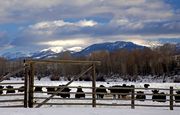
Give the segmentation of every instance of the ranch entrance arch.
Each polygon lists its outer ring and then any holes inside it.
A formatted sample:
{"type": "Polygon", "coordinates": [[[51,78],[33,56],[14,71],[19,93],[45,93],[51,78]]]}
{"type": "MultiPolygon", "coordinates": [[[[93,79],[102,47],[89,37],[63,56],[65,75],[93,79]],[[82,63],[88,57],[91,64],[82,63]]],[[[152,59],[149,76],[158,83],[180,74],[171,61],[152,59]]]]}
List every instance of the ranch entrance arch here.
{"type": "MultiPolygon", "coordinates": [[[[25,63],[26,67],[27,66],[29,67],[25,69],[26,74],[25,79],[25,85],[26,83],[25,89],[27,90],[27,94],[25,96],[26,100],[27,99],[24,104],[31,108],[35,106],[33,104],[34,94],[34,90],[33,92],[34,84],[34,77],[35,65],[38,64],[44,64],[42,63],[49,64],[72,64],[85,65],[89,65],[89,66],[86,70],[82,72],[77,76],[75,77],[66,84],[65,85],[65,86],[61,88],[56,90],[56,92],[61,92],[65,87],[66,86],[70,85],[72,82],[78,79],[88,72],[91,71],[92,79],[92,106],[95,107],[96,105],[96,99],[95,95],[96,87],[96,70],[95,72],[96,65],[100,65],[100,61],[83,61],[65,60],[26,60],[25,63]]],[[[57,94],[53,93],[36,106],[34,107],[38,108],[45,104],[57,94]]]]}

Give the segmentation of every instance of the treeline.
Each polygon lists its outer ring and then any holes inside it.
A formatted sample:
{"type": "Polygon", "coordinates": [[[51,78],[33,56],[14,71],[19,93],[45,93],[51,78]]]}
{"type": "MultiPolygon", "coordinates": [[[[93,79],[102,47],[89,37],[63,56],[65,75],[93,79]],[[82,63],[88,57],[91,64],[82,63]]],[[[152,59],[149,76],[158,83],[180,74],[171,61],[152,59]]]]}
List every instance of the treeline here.
{"type": "MultiPolygon", "coordinates": [[[[101,61],[101,65],[96,67],[96,69],[98,76],[100,76],[107,75],[105,76],[115,75],[124,76],[124,79],[128,79],[130,78],[137,79],[135,78],[139,75],[144,76],[150,75],[155,76],[153,75],[160,76],[168,76],[180,74],[178,70],[178,66],[176,61],[174,57],[172,56],[176,55],[176,50],[175,45],[170,44],[166,44],[162,46],[152,49],[148,48],[140,49],[136,49],[131,51],[124,49],[118,50],[113,52],[103,51],[96,51],[85,57],[74,57],[70,54],[72,53],[66,52],[60,53],[57,57],[52,59],[84,60],[96,60],[101,61]]],[[[76,75],[82,71],[87,67],[83,65],[59,64],[37,64],[36,67],[35,72],[36,76],[40,79],[42,77],[49,76],[53,79],[58,79],[62,76],[67,76],[67,79],[71,79],[72,75],[76,75]]],[[[3,75],[20,67],[24,64],[22,60],[12,61],[8,61],[4,58],[0,58],[0,75],[3,75]]],[[[23,76],[21,75],[16,75],[19,76],[23,76]]]]}
{"type": "Polygon", "coordinates": [[[129,76],[140,75],[144,76],[147,75],[161,75],[165,74],[169,75],[173,74],[177,74],[178,71],[176,71],[177,67],[177,63],[174,57],[173,56],[175,53],[175,49],[173,45],[167,44],[165,45],[157,48],[152,50],[153,49],[147,48],[130,51],[126,50],[120,50],[110,53],[106,51],[101,51],[92,53],[89,58],[91,60],[100,60],[102,63],[100,67],[98,67],[98,71],[101,73],[109,74],[112,73],[117,73],[121,75],[131,75],[129,76]]]}

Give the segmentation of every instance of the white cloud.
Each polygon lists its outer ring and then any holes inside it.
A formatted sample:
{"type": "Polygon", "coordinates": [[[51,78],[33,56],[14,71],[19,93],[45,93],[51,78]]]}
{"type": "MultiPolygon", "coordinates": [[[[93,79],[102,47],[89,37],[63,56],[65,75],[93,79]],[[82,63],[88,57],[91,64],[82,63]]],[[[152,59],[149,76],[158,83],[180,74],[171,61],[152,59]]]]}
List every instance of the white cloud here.
{"type": "Polygon", "coordinates": [[[84,48],[94,43],[100,43],[105,42],[103,41],[105,40],[100,37],[95,37],[95,38],[90,36],[84,35],[80,35],[76,36],[73,36],[73,38],[68,38],[60,40],[62,39],[60,38],[55,39],[57,40],[52,40],[50,39],[45,42],[44,41],[40,42],[39,41],[37,45],[44,46],[49,48],[50,47],[51,49],[60,47],[64,48],[62,50],[78,51],[82,50],[82,48],[84,48]],[[77,38],[78,37],[80,38],[77,38]]]}
{"type": "Polygon", "coordinates": [[[117,6],[122,7],[135,6],[139,6],[145,3],[147,1],[145,0],[103,0],[103,2],[105,2],[109,5],[117,6]]]}
{"type": "Polygon", "coordinates": [[[23,5],[28,7],[39,8],[46,8],[58,5],[58,4],[62,4],[63,2],[63,0],[26,0],[26,2],[23,2],[23,0],[15,0],[21,2],[22,2],[23,5]]]}
{"type": "Polygon", "coordinates": [[[75,24],[76,26],[85,27],[92,27],[98,24],[98,23],[92,20],[86,21],[88,20],[82,20],[80,21],[75,24]]]}
{"type": "Polygon", "coordinates": [[[39,17],[43,10],[46,10],[48,8],[54,7],[61,4],[62,2],[62,0],[24,0],[0,0],[0,22],[3,23],[7,23],[11,22],[15,23],[20,22],[28,22],[29,20],[36,19],[39,17]],[[38,13],[40,13],[38,17],[36,14],[38,13]]]}
{"type": "Polygon", "coordinates": [[[65,0],[64,0],[64,4],[70,5],[73,6],[73,5],[78,6],[82,6],[87,5],[95,1],[96,0],[67,0],[69,1],[65,0]]]}
{"type": "Polygon", "coordinates": [[[174,29],[178,29],[176,30],[180,29],[180,22],[171,22],[163,24],[163,27],[165,28],[174,29]]]}
{"type": "Polygon", "coordinates": [[[28,26],[30,27],[30,28],[38,30],[52,28],[61,27],[69,25],[73,25],[71,24],[73,23],[65,22],[62,20],[58,20],[54,21],[46,21],[37,23],[33,25],[28,26]]]}
{"type": "Polygon", "coordinates": [[[0,5],[0,20],[4,20],[1,23],[6,19],[6,23],[8,21],[23,21],[36,20],[41,21],[44,19],[50,19],[54,20],[58,17],[62,18],[62,19],[66,18],[89,17],[95,15],[109,13],[113,15],[112,19],[113,18],[120,18],[124,17],[128,18],[133,16],[142,19],[150,19],[148,18],[155,19],[159,18],[161,19],[168,18],[174,15],[172,11],[170,6],[162,0],[26,0],[26,2],[23,0],[0,0],[1,4],[0,5]]]}
{"type": "Polygon", "coordinates": [[[117,26],[121,26],[122,29],[130,30],[134,30],[141,29],[144,27],[144,23],[139,21],[134,21],[136,22],[132,21],[131,21],[127,19],[118,19],[116,20],[112,20],[111,24],[112,22],[112,24],[117,26]]]}
{"type": "Polygon", "coordinates": [[[27,1],[21,0],[0,0],[1,4],[0,7],[1,5],[1,9],[6,9],[10,8],[14,10],[18,10],[17,9],[21,10],[25,8],[35,8],[37,9],[42,8],[46,8],[61,4],[62,4],[64,0],[25,0],[27,1]],[[17,7],[16,5],[21,5],[21,7],[17,7]]]}
{"type": "Polygon", "coordinates": [[[50,50],[56,53],[59,53],[64,50],[64,48],[60,46],[58,47],[59,46],[55,47],[50,47],[46,49],[41,50],[43,51],[47,51],[50,50]]]}
{"type": "Polygon", "coordinates": [[[135,39],[139,40],[137,39],[144,40],[151,40],[149,39],[153,40],[161,39],[165,38],[163,39],[172,38],[180,38],[180,34],[163,34],[155,35],[157,34],[152,35],[154,34],[150,35],[146,35],[136,34],[130,35],[126,34],[128,35],[124,35],[118,34],[120,35],[105,36],[104,37],[106,41],[107,39],[115,41],[120,40],[126,40],[124,41],[128,40],[135,39]]]}
{"type": "Polygon", "coordinates": [[[114,21],[117,21],[115,23],[121,26],[124,26],[130,23],[128,19],[119,19],[114,21]]]}
{"type": "Polygon", "coordinates": [[[33,29],[39,30],[44,29],[49,29],[62,27],[66,26],[70,26],[83,27],[92,27],[98,24],[98,23],[92,20],[81,20],[77,22],[72,23],[74,22],[66,22],[62,20],[56,20],[54,21],[46,21],[37,23],[33,25],[28,26],[33,29]]]}
{"type": "Polygon", "coordinates": [[[64,46],[62,47],[70,46],[68,47],[73,46],[74,46],[86,44],[87,41],[83,39],[70,39],[66,40],[56,40],[44,42],[38,43],[41,45],[55,46],[53,47],[57,46],[64,46]]]}
{"type": "Polygon", "coordinates": [[[82,50],[84,48],[80,47],[71,47],[66,49],[69,51],[73,51],[78,52],[82,50]]]}
{"type": "Polygon", "coordinates": [[[157,41],[148,40],[140,39],[128,39],[125,41],[129,41],[139,45],[141,45],[149,47],[153,47],[156,46],[154,47],[158,46],[163,45],[157,41]]]}

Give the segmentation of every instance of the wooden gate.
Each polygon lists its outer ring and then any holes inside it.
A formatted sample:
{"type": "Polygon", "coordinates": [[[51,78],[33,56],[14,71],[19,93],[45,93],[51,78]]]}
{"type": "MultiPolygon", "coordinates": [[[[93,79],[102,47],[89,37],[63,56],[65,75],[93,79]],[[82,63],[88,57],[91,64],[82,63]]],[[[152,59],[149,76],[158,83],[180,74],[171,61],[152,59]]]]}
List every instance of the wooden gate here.
{"type": "Polygon", "coordinates": [[[68,64],[78,64],[83,65],[85,64],[90,66],[84,71],[77,76],[75,77],[71,80],[65,85],[64,86],[64,87],[57,89],[56,92],[61,92],[65,87],[66,86],[70,85],[71,83],[81,77],[88,72],[91,71],[92,79],[92,106],[95,107],[96,103],[95,93],[96,87],[96,75],[95,66],[101,62],[97,61],[81,61],[65,60],[26,60],[26,64],[27,66],[28,64],[29,68],[30,69],[25,71],[29,71],[29,76],[27,75],[26,77],[27,81],[25,80],[27,84],[28,89],[28,93],[29,92],[27,96],[28,98],[28,107],[32,108],[33,107],[39,108],[40,107],[46,103],[56,95],[55,93],[52,94],[43,101],[36,106],[34,106],[34,90],[33,92],[34,86],[34,74],[35,64],[40,63],[40,64],[43,63],[47,63],[45,64],[51,63],[68,64]]]}
{"type": "Polygon", "coordinates": [[[24,76],[24,79],[23,79],[20,81],[12,81],[14,82],[7,80],[6,82],[5,80],[10,78],[12,76],[20,72],[24,72],[24,75],[27,75],[28,75],[26,69],[27,71],[28,66],[24,65],[23,67],[18,69],[15,71],[11,72],[6,75],[1,77],[0,80],[0,108],[15,107],[27,107],[27,90],[28,92],[27,85],[27,80],[26,78],[28,78],[24,76]],[[25,73],[26,71],[26,74],[25,73]]]}

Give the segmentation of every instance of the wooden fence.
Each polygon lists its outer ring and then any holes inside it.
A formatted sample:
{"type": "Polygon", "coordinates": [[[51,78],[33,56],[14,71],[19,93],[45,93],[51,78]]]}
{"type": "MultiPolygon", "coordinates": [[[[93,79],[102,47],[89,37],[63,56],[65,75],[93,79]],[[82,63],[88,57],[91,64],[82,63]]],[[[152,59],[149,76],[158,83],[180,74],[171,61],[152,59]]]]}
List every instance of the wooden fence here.
{"type": "Polygon", "coordinates": [[[22,65],[22,67],[12,72],[9,72],[7,75],[3,76],[0,77],[0,87],[1,85],[0,92],[1,92],[0,95],[0,108],[17,107],[25,107],[26,109],[27,105],[27,95],[28,91],[27,86],[27,80],[25,75],[24,78],[22,81],[16,82],[2,82],[7,79],[8,79],[12,76],[20,72],[24,71],[26,73],[28,72],[26,71],[28,67],[27,65],[22,65]],[[19,93],[17,90],[19,90],[19,86],[23,86],[24,87],[23,89],[24,91],[19,93]],[[14,93],[8,93],[6,92],[11,91],[13,90],[16,92],[14,93]],[[13,88],[7,88],[7,86],[13,86],[13,88]],[[15,85],[15,89],[14,87],[15,85]]]}
{"type": "MultiPolygon", "coordinates": [[[[32,102],[31,108],[32,107],[37,107],[37,105],[42,104],[42,100],[48,99],[49,95],[48,93],[54,94],[54,97],[51,98],[49,102],[43,103],[43,106],[57,106],[64,105],[73,106],[71,105],[78,106],[76,105],[83,106],[88,106],[88,105],[93,107],[100,106],[128,106],[132,108],[133,109],[140,106],[145,107],[164,107],[168,108],[173,111],[174,107],[180,107],[180,103],[178,103],[174,102],[176,101],[180,101],[180,99],[179,100],[175,100],[175,96],[179,96],[180,97],[180,94],[178,94],[174,93],[180,89],[174,89],[173,87],[167,88],[169,89],[163,88],[137,88],[133,87],[128,89],[132,89],[130,93],[113,93],[109,92],[108,87],[104,87],[107,91],[107,93],[104,93],[92,92],[93,87],[85,87],[81,86],[81,87],[85,94],[85,98],[75,98],[75,94],[79,94],[75,90],[80,87],[78,86],[69,86],[67,87],[73,90],[69,92],[53,91],[49,92],[45,89],[48,87],[56,88],[57,89],[62,88],[62,86],[49,86],[35,85],[33,89],[33,95],[35,96],[28,101],[32,102]],[[167,102],[153,102],[152,97],[154,94],[150,91],[156,89],[165,92],[166,99],[164,100],[167,102]],[[138,101],[140,100],[135,97],[138,95],[137,91],[144,91],[144,95],[149,98],[144,99],[144,101],[138,101]],[[61,92],[61,94],[71,94],[70,98],[63,98],[59,96],[55,95],[61,92]],[[125,98],[113,98],[113,95],[127,95],[127,97],[125,98]],[[93,95],[97,96],[96,95],[99,94],[104,94],[104,98],[99,98],[95,97],[94,99],[93,95]],[[36,92],[34,91],[35,87],[42,87],[42,91],[36,92]],[[147,104],[147,100],[149,104],[147,104]]],[[[20,86],[24,86],[24,82],[14,82],[9,83],[5,82],[7,83],[0,83],[1,86],[6,86],[11,85],[15,86],[18,85],[18,87],[12,88],[17,91],[15,92],[17,93],[9,94],[5,94],[0,95],[0,108],[15,107],[28,107],[27,102],[26,94],[23,92],[19,93],[18,91],[20,86]],[[7,97],[8,98],[3,99],[1,98],[3,97],[7,97]],[[4,106],[4,103],[11,103],[7,105],[5,104],[4,106]],[[12,97],[14,97],[9,99],[8,97],[12,97]]],[[[10,90],[6,88],[2,88],[4,89],[0,89],[0,91],[4,91],[10,90]]],[[[117,89],[119,88],[113,87],[115,88],[111,87],[111,89],[117,89]]],[[[160,99],[156,99],[156,101],[163,101],[160,99]]],[[[126,86],[125,88],[121,87],[121,89],[127,89],[126,86]]],[[[96,89],[100,87],[97,87],[93,89],[96,89]]],[[[162,94],[157,94],[160,95],[162,94]]]]}
{"type": "MultiPolygon", "coordinates": [[[[109,92],[105,93],[100,93],[96,92],[97,87],[96,86],[96,75],[95,66],[101,62],[95,61],[83,61],[61,60],[31,60],[27,60],[24,65],[24,67],[14,72],[12,72],[5,76],[0,79],[0,85],[4,86],[11,85],[20,85],[24,86],[24,92],[22,93],[4,94],[0,94],[0,98],[10,96],[8,97],[13,97],[13,99],[6,98],[4,99],[0,99],[0,107],[26,107],[24,108],[31,107],[29,108],[35,107],[37,108],[46,105],[51,105],[49,106],[57,105],[55,106],[62,105],[81,105],[86,106],[91,105],[92,107],[101,106],[128,106],[132,108],[133,109],[139,106],[148,107],[168,107],[171,111],[175,107],[180,107],[176,102],[178,101],[173,97],[178,96],[180,96],[180,95],[174,93],[179,89],[174,89],[173,87],[167,88],[169,89],[161,88],[138,88],[132,87],[127,89],[131,89],[130,90],[130,92],[125,94],[120,92],[116,93],[109,92]],[[34,88],[37,87],[34,83],[34,65],[37,63],[62,63],[67,64],[65,63],[74,64],[85,64],[90,66],[84,71],[67,83],[64,87],[54,86],[41,86],[39,87],[43,87],[43,91],[37,92],[34,91],[34,88]],[[74,89],[78,88],[77,86],[71,87],[73,86],[69,86],[72,82],[86,74],[87,72],[91,72],[92,74],[92,86],[86,87],[80,87],[83,89],[86,96],[85,98],[72,98],[77,92],[73,91],[69,92],[62,92],[64,88],[68,87],[69,88],[74,89]],[[157,89],[165,92],[164,96],[169,97],[165,99],[166,103],[158,102],[152,102],[152,100],[152,98],[148,98],[144,101],[148,101],[153,103],[152,104],[148,104],[141,102],[140,104],[138,99],[135,97],[138,95],[137,91],[144,91],[146,96],[151,97],[156,94],[152,94],[151,90],[154,90],[152,89],[157,89]],[[7,78],[19,72],[24,70],[24,81],[20,83],[3,83],[2,81],[7,78]],[[63,93],[65,94],[67,93],[71,95],[72,95],[71,98],[61,98],[61,97],[56,95],[59,93],[63,93]],[[44,89],[47,87],[53,87],[57,89],[53,92],[49,92],[52,94],[48,95],[48,91],[44,89]],[[128,95],[128,98],[113,98],[113,95],[128,95]],[[106,97],[100,99],[95,96],[98,94],[104,94],[105,96],[106,97]],[[19,106],[18,104],[13,105],[11,104],[15,102],[21,102],[19,106]],[[10,102],[10,104],[8,105],[3,105],[4,102],[10,102]],[[127,103],[121,103],[123,102],[129,102],[127,103]],[[23,98],[19,98],[21,95],[22,97],[23,98]],[[54,101],[49,101],[51,100],[56,100],[54,101]],[[17,96],[18,98],[15,98],[17,96]],[[72,101],[74,102],[69,102],[72,101]],[[75,102],[78,101],[80,102],[75,102]]],[[[5,88],[1,89],[0,90],[1,91],[9,90],[5,88]]],[[[111,89],[119,89],[116,87],[111,87],[111,89]]],[[[126,87],[121,87],[121,88],[126,89],[128,88],[126,87]]],[[[16,87],[15,90],[16,90],[20,89],[16,87]]],[[[158,101],[162,101],[160,100],[155,100],[158,101]]],[[[109,87],[105,87],[106,89],[109,87]]],[[[157,94],[160,95],[162,94],[157,94]]]]}
{"type": "Polygon", "coordinates": [[[16,107],[27,107],[26,102],[26,98],[25,100],[26,94],[23,90],[23,92],[18,92],[19,88],[19,86],[24,86],[24,82],[3,82],[5,83],[0,83],[0,86],[2,86],[5,88],[0,89],[1,94],[0,95],[0,108],[16,107]],[[12,90],[16,92],[12,93],[7,93],[8,91],[12,91],[12,90]],[[13,88],[7,88],[7,86],[13,86],[13,88]]]}
{"type": "MultiPolygon", "coordinates": [[[[74,78],[64,86],[67,86],[71,84],[71,83],[81,77],[88,72],[91,71],[92,75],[92,83],[93,89],[92,87],[92,92],[95,92],[96,83],[95,82],[96,76],[95,70],[95,66],[100,64],[100,62],[98,61],[86,61],[68,60],[25,60],[24,62],[24,66],[22,68],[18,69],[17,70],[6,75],[1,77],[0,79],[0,83],[1,82],[6,79],[14,75],[19,72],[24,71],[24,94],[23,92],[24,97],[23,102],[24,100],[24,107],[28,107],[32,108],[33,107],[34,91],[33,93],[34,83],[34,78],[35,64],[40,63],[53,64],[51,63],[58,64],[74,64],[79,65],[77,64],[84,65],[89,65],[89,68],[88,68],[77,76],[77,77],[74,78]]],[[[55,96],[53,93],[52,95],[46,98],[43,102],[36,106],[36,107],[40,107],[44,104],[48,102],[49,100],[55,96]]],[[[92,94],[93,98],[93,103],[95,103],[95,94],[92,94]]],[[[0,94],[0,96],[8,96],[9,94],[0,94]]],[[[8,89],[1,88],[0,91],[3,91],[8,89]]],[[[21,94],[10,94],[11,96],[19,95],[21,94]]],[[[60,91],[59,92],[63,90],[63,88],[56,91],[60,91]]],[[[2,100],[2,102],[5,102],[5,100],[2,100]]],[[[5,104],[4,106],[1,107],[5,107],[5,104]]],[[[9,83],[5,84],[8,85],[8,84],[9,83]]],[[[94,104],[93,104],[94,106],[96,105],[94,104]]],[[[18,106],[17,104],[16,107],[18,106]]],[[[9,90],[11,90],[10,88],[9,90]]],[[[12,101],[14,101],[13,99],[12,101]]]]}
{"type": "MultiPolygon", "coordinates": [[[[180,107],[180,104],[176,103],[177,100],[175,100],[174,96],[180,96],[179,94],[175,94],[175,92],[179,89],[173,89],[173,87],[168,88],[170,89],[160,88],[136,88],[134,87],[130,88],[124,87],[122,88],[121,86],[121,89],[131,89],[131,92],[129,93],[109,93],[111,92],[104,93],[100,93],[96,92],[94,93],[90,90],[88,91],[84,91],[84,92],[86,96],[85,98],[75,98],[74,94],[78,94],[75,90],[70,92],[61,92],[61,95],[62,94],[70,94],[71,96],[71,98],[62,98],[59,96],[55,96],[50,100],[55,100],[47,103],[42,104],[45,105],[52,106],[65,105],[81,105],[85,106],[90,105],[93,107],[100,106],[128,106],[132,108],[133,109],[136,107],[142,106],[143,107],[167,107],[171,110],[173,110],[174,107],[180,107]],[[151,98],[147,98],[143,100],[145,101],[141,101],[135,97],[138,95],[137,91],[142,91],[147,92],[143,94],[151,98]],[[153,102],[152,97],[154,95],[162,95],[166,96],[166,99],[156,99],[156,101],[166,101],[164,102],[153,102]],[[94,99],[91,94],[96,94],[94,95],[100,94],[104,94],[104,98],[102,98],[100,99],[96,97],[95,99],[95,103],[94,104],[94,99]],[[151,90],[155,90],[153,89],[157,89],[166,93],[164,94],[155,94],[151,93],[151,90]],[[127,95],[127,97],[125,98],[118,98],[114,99],[113,96],[114,95],[127,95]],[[147,104],[146,101],[150,102],[152,104],[147,104]],[[123,102],[130,102],[128,103],[121,103],[123,102]]],[[[56,91],[49,92],[45,90],[46,87],[61,88],[63,87],[55,86],[34,86],[37,87],[43,87],[43,91],[35,92],[34,92],[36,96],[34,96],[33,103],[34,101],[33,106],[40,104],[42,99],[43,100],[46,99],[48,94],[46,93],[51,93],[55,95],[59,93],[60,93],[60,92],[56,91]],[[42,95],[43,93],[43,97],[42,95]]],[[[80,87],[84,90],[88,89],[92,89],[94,87],[80,87]]],[[[77,86],[75,87],[69,86],[68,88],[74,89],[78,88],[77,86]]],[[[111,89],[119,89],[115,87],[113,87],[115,88],[111,87],[111,89]]],[[[105,89],[108,89],[110,87],[105,87],[105,89]]],[[[97,88],[96,86],[95,90],[97,88]]],[[[180,103],[180,100],[178,100],[179,101],[180,103]]]]}

